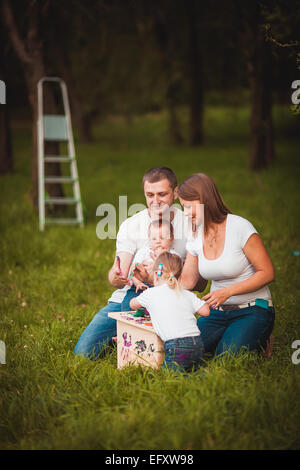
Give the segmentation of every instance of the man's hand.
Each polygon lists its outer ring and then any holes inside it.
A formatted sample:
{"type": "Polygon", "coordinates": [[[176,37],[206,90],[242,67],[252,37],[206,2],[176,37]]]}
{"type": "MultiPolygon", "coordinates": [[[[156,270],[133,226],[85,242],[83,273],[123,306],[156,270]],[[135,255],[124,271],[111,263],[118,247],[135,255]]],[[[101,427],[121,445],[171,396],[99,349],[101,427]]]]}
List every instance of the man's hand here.
{"type": "Polygon", "coordinates": [[[115,287],[118,288],[122,288],[126,285],[130,285],[130,280],[123,275],[121,275],[120,269],[119,269],[117,260],[116,257],[113,265],[109,272],[108,277],[109,282],[115,287]]]}

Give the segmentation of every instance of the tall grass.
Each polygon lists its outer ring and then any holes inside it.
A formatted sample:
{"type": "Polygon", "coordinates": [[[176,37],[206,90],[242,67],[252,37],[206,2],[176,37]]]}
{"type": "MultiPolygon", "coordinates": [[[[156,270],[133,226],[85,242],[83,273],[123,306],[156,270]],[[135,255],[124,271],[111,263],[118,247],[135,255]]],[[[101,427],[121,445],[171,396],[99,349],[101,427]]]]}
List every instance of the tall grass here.
{"type": "MultiPolygon", "coordinates": [[[[299,300],[299,257],[292,256],[292,250],[300,248],[299,231],[299,141],[289,133],[294,120],[285,109],[275,109],[277,159],[270,169],[254,175],[247,168],[249,110],[245,108],[208,107],[205,118],[206,142],[202,148],[172,147],[168,142],[166,118],[163,113],[137,119],[130,125],[113,118],[95,129],[96,142],[86,145],[76,142],[81,189],[86,208],[86,224],[84,229],[56,227],[48,227],[43,234],[38,231],[38,222],[30,203],[30,123],[15,123],[13,137],[16,168],[15,174],[1,177],[1,210],[0,339],[6,343],[6,364],[0,366],[0,448],[5,449],[300,449],[300,366],[292,363],[292,341],[300,339],[299,300]],[[275,265],[276,279],[271,288],[276,314],[274,355],[267,360],[252,353],[208,361],[205,367],[188,374],[131,367],[121,370],[116,369],[116,348],[109,349],[101,359],[95,362],[75,357],[72,351],[78,337],[97,311],[105,304],[113,289],[107,281],[107,273],[114,256],[115,240],[99,240],[96,236],[96,207],[105,201],[117,205],[119,195],[128,195],[128,205],[144,201],[141,185],[142,175],[149,167],[166,164],[174,169],[180,181],[195,171],[207,172],[215,180],[226,203],[233,212],[250,219],[261,235],[275,265]]],[[[187,119],[183,109],[182,124],[186,129],[187,119]]]]}

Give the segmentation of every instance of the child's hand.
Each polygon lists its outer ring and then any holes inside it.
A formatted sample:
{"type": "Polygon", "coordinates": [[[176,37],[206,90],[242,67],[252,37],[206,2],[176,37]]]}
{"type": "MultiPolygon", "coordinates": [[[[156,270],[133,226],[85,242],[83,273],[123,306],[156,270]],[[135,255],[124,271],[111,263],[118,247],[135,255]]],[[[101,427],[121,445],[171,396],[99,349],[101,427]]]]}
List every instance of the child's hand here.
{"type": "Polygon", "coordinates": [[[155,258],[153,259],[156,259],[159,255],[165,251],[167,251],[162,248],[163,247],[159,247],[154,250],[154,254],[155,258]]]}
{"type": "MultiPolygon", "coordinates": [[[[143,263],[142,264],[145,269],[148,273],[151,273],[154,265],[154,261],[143,261],[143,263]]],[[[151,256],[152,258],[152,254],[151,252],[151,256]]]]}
{"type": "Polygon", "coordinates": [[[149,278],[149,274],[145,267],[142,263],[137,263],[134,269],[133,274],[135,276],[139,276],[139,278],[145,282],[148,282],[149,278]]]}
{"type": "Polygon", "coordinates": [[[148,288],[148,286],[142,282],[140,281],[135,283],[136,287],[136,292],[138,292],[140,290],[144,290],[148,288]]]}
{"type": "Polygon", "coordinates": [[[201,308],[197,311],[197,315],[198,314],[202,316],[209,316],[210,312],[210,309],[207,303],[205,301],[205,304],[200,307],[201,308]]]}

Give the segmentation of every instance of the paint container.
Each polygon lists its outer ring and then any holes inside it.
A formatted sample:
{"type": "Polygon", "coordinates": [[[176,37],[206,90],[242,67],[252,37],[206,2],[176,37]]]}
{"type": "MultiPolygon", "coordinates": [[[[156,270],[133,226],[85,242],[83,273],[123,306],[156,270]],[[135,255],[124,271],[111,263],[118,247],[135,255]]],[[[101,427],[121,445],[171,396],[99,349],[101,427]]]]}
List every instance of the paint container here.
{"type": "Polygon", "coordinates": [[[133,313],[131,314],[135,317],[144,317],[145,313],[145,309],[143,308],[139,308],[133,313]]]}

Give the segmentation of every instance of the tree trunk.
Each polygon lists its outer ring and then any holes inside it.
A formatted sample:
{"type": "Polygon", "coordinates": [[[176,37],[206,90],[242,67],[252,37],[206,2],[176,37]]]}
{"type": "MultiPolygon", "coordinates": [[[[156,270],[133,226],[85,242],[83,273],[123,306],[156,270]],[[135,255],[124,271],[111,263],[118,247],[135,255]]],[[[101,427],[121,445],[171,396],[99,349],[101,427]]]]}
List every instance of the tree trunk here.
{"type": "MultiPolygon", "coordinates": [[[[38,24],[40,11],[38,2],[30,3],[28,7],[29,25],[28,24],[26,39],[22,38],[16,24],[10,2],[7,0],[2,0],[2,7],[3,19],[8,31],[13,48],[23,67],[27,90],[32,113],[32,146],[31,169],[31,178],[32,182],[31,191],[31,196],[33,205],[37,211],[38,207],[38,150],[37,127],[38,110],[37,95],[37,84],[40,79],[46,75],[46,70],[44,62],[41,37],[39,35],[39,29],[38,24]]],[[[50,196],[54,197],[58,196],[62,197],[64,193],[62,185],[58,183],[47,185],[46,189],[50,196]]],[[[58,148],[57,144],[47,143],[44,150],[46,154],[52,151],[56,153],[58,148]]],[[[51,166],[53,172],[52,175],[57,176],[61,175],[60,163],[52,163],[51,166]]],[[[50,101],[53,110],[55,106],[55,98],[50,94],[49,103],[50,101]]],[[[47,163],[45,166],[45,174],[48,174],[49,167],[47,163]]],[[[64,208],[60,206],[54,208],[60,211],[64,208]]]]}
{"type": "Polygon", "coordinates": [[[13,172],[14,167],[13,160],[13,156],[11,142],[11,137],[9,119],[9,115],[8,109],[6,105],[0,105],[0,174],[4,174],[13,172]]]}
{"type": "Polygon", "coordinates": [[[58,47],[56,56],[59,63],[59,67],[61,71],[63,77],[68,87],[68,93],[72,110],[74,115],[74,119],[79,133],[80,140],[85,143],[93,142],[92,129],[92,115],[87,115],[83,112],[81,104],[76,93],[73,79],[72,75],[70,71],[71,67],[68,55],[65,50],[62,50],[62,47],[58,47]]]}
{"type": "Polygon", "coordinates": [[[166,86],[166,100],[169,117],[169,131],[172,143],[175,145],[179,145],[183,143],[183,137],[180,128],[180,124],[177,111],[178,95],[177,91],[178,87],[178,80],[174,79],[174,72],[171,59],[171,54],[168,49],[169,39],[166,25],[157,17],[154,26],[155,37],[159,47],[160,59],[165,78],[166,86]]]}
{"type": "Polygon", "coordinates": [[[188,25],[188,45],[189,75],[190,91],[189,95],[190,107],[190,141],[191,145],[202,145],[204,137],[203,130],[204,95],[203,90],[203,70],[201,53],[199,49],[197,27],[197,14],[195,0],[190,0],[185,2],[188,25]]]}
{"type": "Polygon", "coordinates": [[[256,37],[255,51],[252,66],[252,73],[250,77],[251,97],[251,114],[250,125],[251,137],[249,161],[250,169],[257,170],[268,167],[275,157],[273,138],[272,105],[272,101],[270,65],[268,58],[268,51],[264,36],[263,31],[259,30],[256,37]]]}
{"type": "Polygon", "coordinates": [[[256,1],[245,5],[237,3],[237,8],[239,8],[241,29],[239,34],[248,71],[251,94],[250,136],[249,167],[253,170],[258,170],[268,167],[275,157],[273,134],[272,109],[272,68],[273,62],[269,44],[266,41],[260,5],[256,1]]]}
{"type": "Polygon", "coordinates": [[[182,144],[184,140],[181,131],[180,127],[180,122],[178,118],[177,107],[177,101],[176,97],[173,97],[173,87],[177,85],[171,82],[168,86],[167,91],[167,101],[169,116],[169,130],[171,138],[173,144],[177,146],[182,144]]]}
{"type": "MultiPolygon", "coordinates": [[[[13,155],[11,141],[11,136],[9,114],[9,109],[7,104],[0,104],[0,174],[12,173],[14,168],[13,155]]],[[[6,82],[4,73],[0,71],[0,80],[6,82]]],[[[0,58],[0,65],[4,63],[0,58]]]]}

